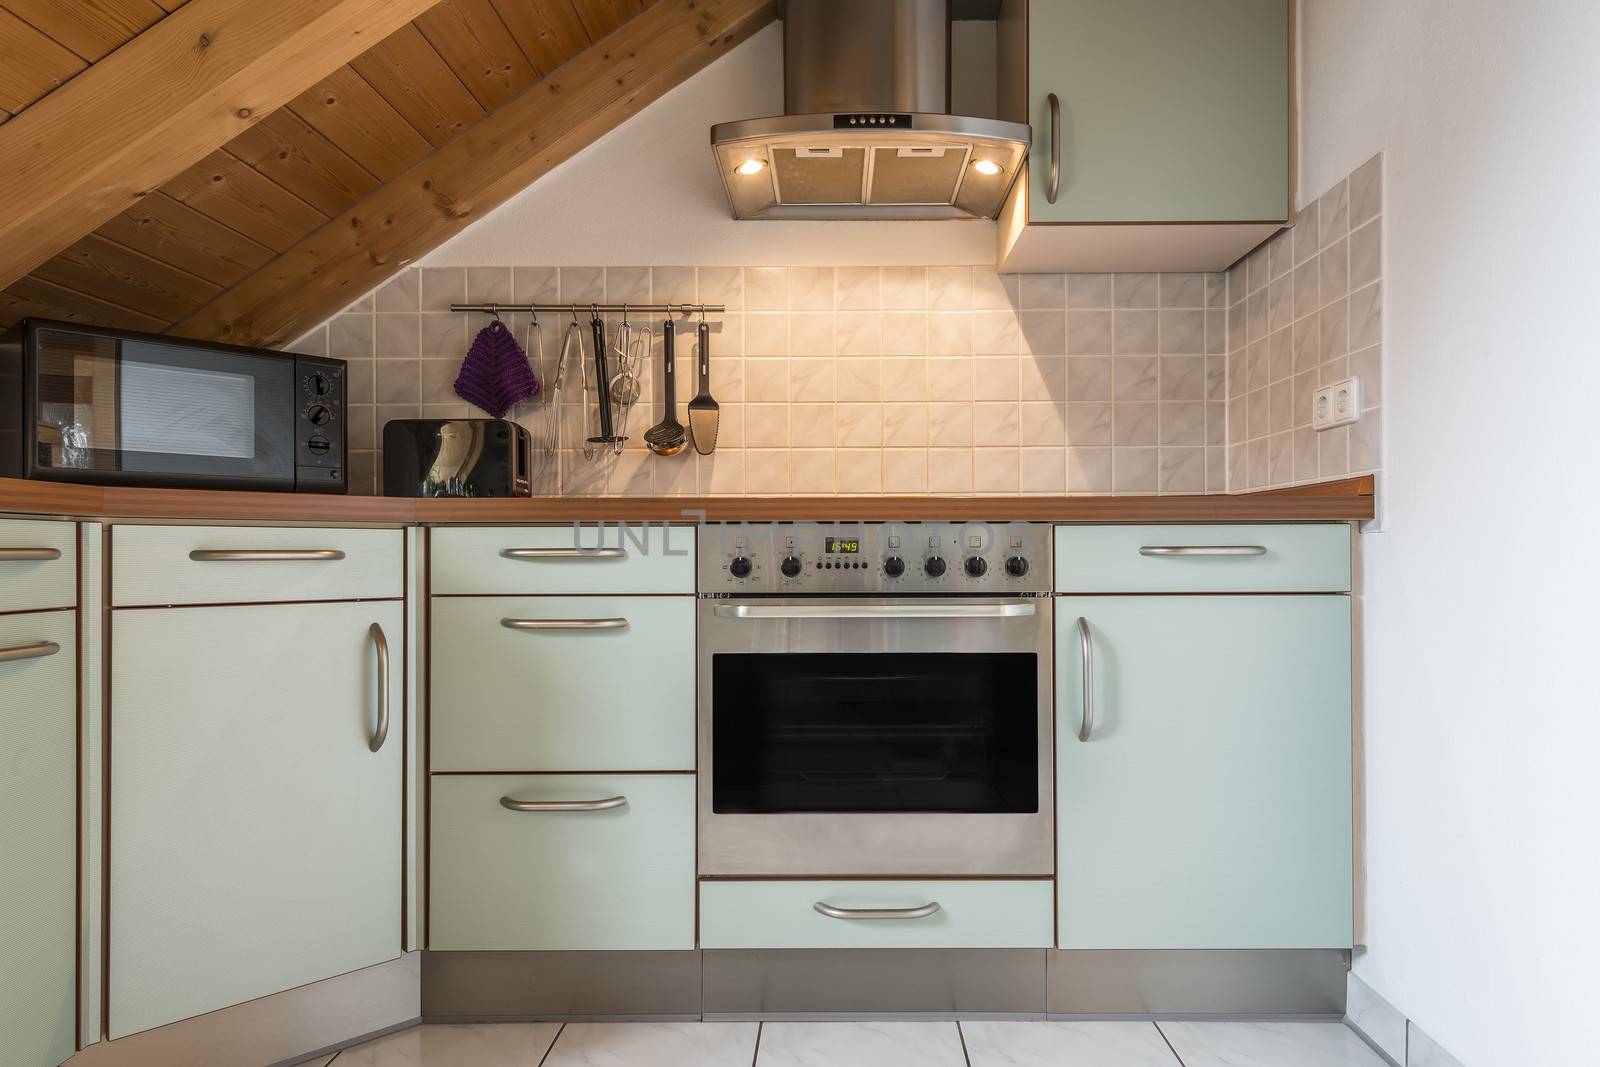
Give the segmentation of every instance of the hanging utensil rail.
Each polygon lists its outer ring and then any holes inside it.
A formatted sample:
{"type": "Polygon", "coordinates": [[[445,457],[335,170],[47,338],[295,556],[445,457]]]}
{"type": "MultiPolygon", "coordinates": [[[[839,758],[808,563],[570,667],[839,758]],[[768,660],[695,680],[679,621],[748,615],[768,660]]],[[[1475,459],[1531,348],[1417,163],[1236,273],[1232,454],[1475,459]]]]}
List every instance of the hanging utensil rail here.
{"type": "Polygon", "coordinates": [[[651,304],[574,302],[553,304],[450,304],[451,312],[497,315],[503,313],[511,314],[554,313],[570,312],[575,315],[580,312],[623,313],[637,312],[690,315],[726,314],[726,304],[651,304]]]}

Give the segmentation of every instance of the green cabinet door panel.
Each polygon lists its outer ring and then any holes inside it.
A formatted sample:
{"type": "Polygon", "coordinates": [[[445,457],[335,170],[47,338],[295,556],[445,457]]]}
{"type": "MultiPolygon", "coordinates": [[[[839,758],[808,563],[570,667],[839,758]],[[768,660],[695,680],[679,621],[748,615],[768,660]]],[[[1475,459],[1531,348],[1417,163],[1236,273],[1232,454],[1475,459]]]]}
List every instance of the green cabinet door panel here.
{"type": "Polygon", "coordinates": [[[1351,588],[1352,529],[1348,523],[1317,524],[1189,525],[1101,525],[1057,527],[1055,539],[1055,589],[1069,593],[1346,592],[1351,588]]]}
{"type": "Polygon", "coordinates": [[[110,706],[109,1028],[114,1038],[395,958],[401,954],[404,704],[403,605],[401,601],[118,611],[112,617],[110,706]],[[379,670],[370,625],[380,624],[389,642],[389,734],[377,753],[370,750],[378,718],[379,670]]]}
{"type": "Polygon", "coordinates": [[[1348,596],[1203,596],[1062,597],[1057,602],[1058,921],[1062,947],[1078,949],[1349,948],[1352,937],[1350,602],[1348,596]],[[1092,642],[1093,722],[1089,740],[1078,740],[1083,717],[1080,617],[1087,621],[1092,642]]]}
{"type": "Polygon", "coordinates": [[[1028,9],[1029,113],[1035,139],[1030,156],[1030,222],[1284,222],[1288,217],[1290,144],[1289,3],[1278,0],[1033,0],[1028,9]],[[1053,205],[1046,198],[1053,145],[1047,97],[1053,92],[1060,101],[1060,193],[1053,205]]]}
{"type": "Polygon", "coordinates": [[[0,1062],[19,1067],[55,1067],[74,1052],[76,879],[76,612],[68,610],[0,617],[0,649],[48,650],[47,641],[58,647],[54,653],[0,662],[0,893],[0,1062]]]}

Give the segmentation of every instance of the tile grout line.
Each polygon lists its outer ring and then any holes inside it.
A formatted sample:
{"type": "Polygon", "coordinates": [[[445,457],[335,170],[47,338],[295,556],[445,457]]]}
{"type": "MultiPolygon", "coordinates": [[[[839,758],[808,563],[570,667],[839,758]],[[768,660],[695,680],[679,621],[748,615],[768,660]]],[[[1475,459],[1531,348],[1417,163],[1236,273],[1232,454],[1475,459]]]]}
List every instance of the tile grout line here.
{"type": "Polygon", "coordinates": [[[1186,1067],[1180,1054],[1178,1054],[1175,1048],[1157,1020],[1152,1020],[1152,1024],[1155,1028],[1181,1067],[1186,1067]]]}
{"type": "Polygon", "coordinates": [[[967,1067],[972,1067],[970,1055],[965,1042],[964,1030],[959,1019],[957,1019],[956,1024],[964,1061],[967,1067]]]}
{"type": "Polygon", "coordinates": [[[544,1053],[541,1057],[539,1061],[538,1067],[542,1067],[549,1058],[561,1036],[563,1035],[567,1022],[562,1022],[559,1027],[557,1033],[544,1053]]]}
{"type": "Polygon", "coordinates": [[[756,1067],[759,1056],[760,1043],[764,1027],[764,1021],[758,1020],[758,1026],[755,1044],[752,1056],[751,1067],[756,1067]]]}

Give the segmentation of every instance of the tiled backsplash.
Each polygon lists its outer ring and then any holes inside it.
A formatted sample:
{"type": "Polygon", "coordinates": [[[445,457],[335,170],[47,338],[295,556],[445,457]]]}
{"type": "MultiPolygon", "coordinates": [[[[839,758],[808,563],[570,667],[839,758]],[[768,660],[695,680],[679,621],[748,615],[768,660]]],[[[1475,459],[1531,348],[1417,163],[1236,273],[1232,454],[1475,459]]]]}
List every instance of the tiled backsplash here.
{"type": "MultiPolygon", "coordinates": [[[[722,410],[716,453],[656,457],[643,448],[641,434],[660,417],[659,349],[645,375],[645,392],[627,421],[628,446],[621,456],[585,461],[575,375],[562,389],[561,462],[540,485],[541,491],[574,494],[1091,493],[1220,492],[1225,490],[1227,300],[1224,274],[1004,275],[973,267],[591,267],[410,268],[291,347],[351,361],[352,491],[372,492],[381,425],[393,417],[466,417],[470,409],[452,393],[459,362],[485,317],[448,312],[451,302],[699,302],[727,304],[727,314],[712,316],[712,391],[722,410]]],[[[678,413],[693,394],[693,329],[684,322],[679,331],[678,413]]],[[[568,317],[546,315],[542,376],[548,383],[568,317]]],[[[513,415],[542,441],[547,430],[545,404],[534,400],[513,415]]],[[[520,340],[528,333],[526,316],[507,316],[520,340]]]]}
{"type": "Polygon", "coordinates": [[[1300,484],[1378,470],[1381,464],[1382,405],[1382,155],[1375,157],[1299,213],[1294,226],[1279,233],[1229,270],[1227,487],[1235,491],[1300,484]],[[1323,431],[1311,430],[1313,390],[1353,375],[1360,379],[1363,412],[1357,424],[1323,431]]]}

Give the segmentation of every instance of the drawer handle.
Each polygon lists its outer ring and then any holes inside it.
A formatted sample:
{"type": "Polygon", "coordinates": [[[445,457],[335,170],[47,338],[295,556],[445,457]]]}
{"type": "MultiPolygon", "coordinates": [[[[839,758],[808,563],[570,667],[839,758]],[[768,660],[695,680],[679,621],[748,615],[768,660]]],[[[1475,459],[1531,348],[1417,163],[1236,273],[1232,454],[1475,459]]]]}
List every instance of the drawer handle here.
{"type": "Polygon", "coordinates": [[[1076,624],[1079,632],[1082,661],[1082,682],[1083,714],[1078,739],[1082,742],[1088,742],[1092,734],[1094,720],[1093,697],[1093,647],[1090,628],[1086,618],[1079,617],[1076,624]]]}
{"type": "Polygon", "coordinates": [[[628,553],[624,548],[598,548],[592,549],[570,548],[510,548],[501,550],[500,555],[504,558],[516,560],[562,560],[627,559],[628,553]]]}
{"type": "Polygon", "coordinates": [[[501,625],[508,629],[523,631],[566,630],[623,630],[629,628],[629,621],[625,618],[557,619],[528,619],[502,618],[501,625]]]}
{"type": "Polygon", "coordinates": [[[0,663],[20,661],[46,657],[57,654],[60,650],[60,645],[52,641],[43,641],[33,644],[4,648],[0,648],[0,663]]]}
{"type": "Polygon", "coordinates": [[[825,916],[836,919],[853,920],[865,919],[872,920],[904,920],[925,918],[941,911],[940,904],[934,901],[918,907],[881,909],[877,908],[841,908],[819,901],[813,905],[815,911],[825,916]]]}
{"type": "Polygon", "coordinates": [[[345,559],[345,551],[333,549],[317,549],[295,550],[285,549],[251,550],[198,549],[190,552],[189,558],[194,561],[333,561],[345,559]]]}
{"type": "Polygon", "coordinates": [[[505,809],[516,812],[546,813],[555,812],[575,812],[579,813],[607,811],[625,807],[628,802],[625,796],[620,795],[597,800],[567,801],[521,801],[505,795],[500,798],[500,805],[505,809]]]}
{"type": "Polygon", "coordinates": [[[1193,556],[1230,556],[1249,557],[1266,555],[1267,550],[1264,546],[1254,545],[1210,545],[1206,546],[1142,546],[1139,551],[1141,556],[1154,557],[1193,556]]]}
{"type": "Polygon", "coordinates": [[[384,746],[389,726],[389,648],[386,636],[380,624],[374,622],[369,628],[369,635],[376,651],[378,670],[377,719],[376,730],[369,743],[370,752],[376,753],[384,746]]]}
{"type": "Polygon", "coordinates": [[[54,548],[0,548],[0,562],[22,562],[55,560],[61,558],[61,551],[54,548]]]}

